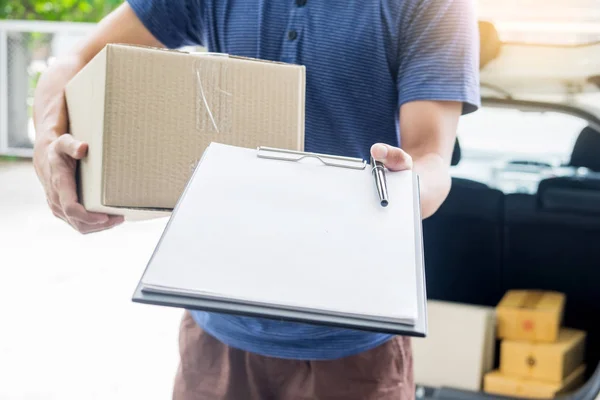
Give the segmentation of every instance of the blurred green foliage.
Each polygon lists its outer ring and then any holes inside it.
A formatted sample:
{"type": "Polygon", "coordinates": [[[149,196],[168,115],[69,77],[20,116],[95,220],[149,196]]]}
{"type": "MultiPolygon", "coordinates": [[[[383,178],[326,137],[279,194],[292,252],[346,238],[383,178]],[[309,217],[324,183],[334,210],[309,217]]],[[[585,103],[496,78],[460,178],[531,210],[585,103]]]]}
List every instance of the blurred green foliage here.
{"type": "Polygon", "coordinates": [[[42,20],[51,21],[92,22],[97,22],[123,2],[123,0],[56,0],[52,1],[36,0],[0,0],[0,19],[42,20]]]}

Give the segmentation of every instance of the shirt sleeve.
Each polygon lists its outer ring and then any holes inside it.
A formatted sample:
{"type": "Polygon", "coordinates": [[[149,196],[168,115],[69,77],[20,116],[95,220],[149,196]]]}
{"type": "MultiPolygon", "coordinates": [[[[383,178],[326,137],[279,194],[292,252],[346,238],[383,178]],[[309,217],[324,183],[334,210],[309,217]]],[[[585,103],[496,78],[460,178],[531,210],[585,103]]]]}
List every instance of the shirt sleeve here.
{"type": "Polygon", "coordinates": [[[470,113],[480,108],[479,68],[479,38],[475,8],[472,0],[419,0],[411,11],[402,18],[399,29],[401,33],[399,55],[399,66],[397,80],[400,105],[408,102],[420,100],[447,101],[458,101],[463,103],[463,114],[470,113]]]}
{"type": "Polygon", "coordinates": [[[204,7],[203,0],[127,0],[128,4],[133,10],[144,25],[162,44],[171,49],[179,48],[185,46],[203,46],[204,14],[204,7]]]}

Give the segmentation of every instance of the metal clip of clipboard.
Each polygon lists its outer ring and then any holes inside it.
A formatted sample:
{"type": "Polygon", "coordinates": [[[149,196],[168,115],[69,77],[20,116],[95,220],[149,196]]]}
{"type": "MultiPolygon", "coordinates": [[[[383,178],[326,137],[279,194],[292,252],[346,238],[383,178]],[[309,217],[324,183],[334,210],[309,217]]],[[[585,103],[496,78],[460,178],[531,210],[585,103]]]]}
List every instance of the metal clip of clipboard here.
{"type": "MultiPolygon", "coordinates": [[[[257,150],[257,157],[261,158],[277,160],[298,162],[305,158],[315,158],[325,165],[358,170],[365,170],[367,163],[365,160],[358,158],[330,155],[310,152],[305,152],[261,146],[257,150]]],[[[376,186],[379,196],[381,207],[387,207],[388,203],[387,185],[385,179],[384,169],[382,163],[375,163],[371,156],[371,162],[373,166],[372,172],[375,179],[376,186]]]]}
{"type": "Polygon", "coordinates": [[[352,169],[362,170],[366,168],[366,161],[362,159],[358,158],[339,156],[308,152],[295,151],[291,150],[266,147],[260,146],[257,150],[257,157],[261,158],[297,162],[305,158],[314,158],[320,161],[327,166],[333,166],[352,169]]]}

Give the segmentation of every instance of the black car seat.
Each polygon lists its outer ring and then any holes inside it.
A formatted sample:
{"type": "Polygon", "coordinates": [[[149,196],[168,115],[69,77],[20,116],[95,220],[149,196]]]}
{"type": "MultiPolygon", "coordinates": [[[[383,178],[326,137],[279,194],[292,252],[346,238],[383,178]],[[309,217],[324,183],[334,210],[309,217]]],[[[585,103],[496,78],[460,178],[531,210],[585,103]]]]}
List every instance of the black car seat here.
{"type": "Polygon", "coordinates": [[[578,167],[585,167],[595,172],[600,172],[600,132],[590,127],[587,127],[582,130],[577,139],[574,146],[569,164],[569,166],[578,167]]]}
{"type": "MultiPolygon", "coordinates": [[[[451,301],[493,306],[501,299],[500,283],[502,251],[502,219],[503,196],[502,192],[490,188],[483,183],[461,178],[453,178],[450,192],[446,200],[435,214],[423,221],[423,235],[428,299],[451,301]]],[[[453,165],[460,163],[460,146],[457,140],[455,147],[453,165]]]]}
{"type": "Polygon", "coordinates": [[[508,195],[505,202],[506,236],[505,241],[506,247],[503,279],[504,289],[514,288],[552,290],[564,292],[567,298],[564,322],[566,326],[586,330],[588,334],[586,357],[592,371],[600,359],[600,177],[562,177],[546,179],[540,182],[537,195],[519,194],[508,195]]]}

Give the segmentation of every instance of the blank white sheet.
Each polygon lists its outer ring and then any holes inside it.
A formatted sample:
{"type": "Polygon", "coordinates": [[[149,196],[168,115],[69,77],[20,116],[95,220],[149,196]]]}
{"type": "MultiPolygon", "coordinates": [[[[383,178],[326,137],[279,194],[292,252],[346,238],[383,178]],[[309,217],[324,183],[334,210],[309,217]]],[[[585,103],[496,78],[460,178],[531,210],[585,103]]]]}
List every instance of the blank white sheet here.
{"type": "Polygon", "coordinates": [[[297,162],[257,158],[257,150],[212,143],[206,150],[202,160],[172,216],[142,279],[143,286],[159,288],[162,292],[200,295],[286,308],[294,308],[401,321],[411,323],[418,318],[416,262],[415,220],[413,173],[409,171],[386,173],[390,204],[385,208],[380,206],[369,165],[364,171],[328,166],[307,159],[297,162]]]}

